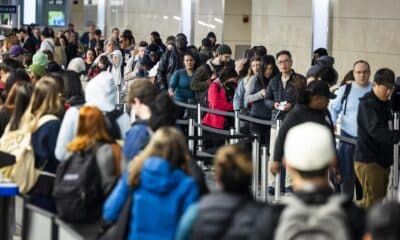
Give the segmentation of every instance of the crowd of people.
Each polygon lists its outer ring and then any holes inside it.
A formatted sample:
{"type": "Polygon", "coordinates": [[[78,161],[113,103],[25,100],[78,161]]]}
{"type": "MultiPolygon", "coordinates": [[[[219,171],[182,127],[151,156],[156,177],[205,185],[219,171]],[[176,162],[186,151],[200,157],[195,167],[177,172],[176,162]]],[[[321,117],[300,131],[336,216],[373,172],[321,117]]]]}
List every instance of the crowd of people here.
{"type": "MultiPolygon", "coordinates": [[[[334,67],[334,60],[324,48],[315,50],[311,67],[304,76],[293,69],[293,56],[287,49],[270,56],[265,46],[255,46],[245,51],[242,58],[233,60],[230,45],[217,43],[216,36],[212,31],[203,39],[199,48],[189,44],[184,33],[168,37],[164,44],[157,30],[150,33],[149,40],[136,41],[131,30],[112,29],[111,37],[104,39],[100,30],[92,23],[81,37],[70,23],[65,31],[54,32],[52,28],[35,26],[15,30],[6,37],[1,50],[0,77],[0,151],[14,157],[14,162],[1,164],[0,173],[15,182],[30,203],[57,214],[60,218],[72,224],[93,223],[97,230],[94,234],[101,239],[157,239],[296,239],[315,239],[322,236],[326,239],[399,239],[399,205],[395,203],[382,204],[389,182],[390,167],[393,163],[393,145],[399,142],[400,134],[390,126],[398,99],[394,72],[386,68],[378,69],[370,83],[371,70],[368,61],[356,60],[351,71],[338,83],[338,74],[334,67]],[[217,138],[205,143],[218,149],[213,160],[217,190],[210,193],[202,172],[188,149],[184,129],[177,127],[176,120],[191,117],[189,112],[173,102],[198,103],[213,110],[236,111],[263,120],[283,120],[279,132],[257,123],[241,126],[241,133],[259,133],[261,143],[268,147],[270,155],[268,193],[273,194],[277,191],[287,192],[288,198],[277,204],[261,203],[256,201],[250,191],[253,171],[249,150],[246,144],[229,145],[217,138]],[[274,176],[277,172],[285,176],[282,189],[274,189],[274,176]],[[354,140],[356,144],[340,141],[336,150],[335,133],[354,140]],[[365,209],[373,207],[367,216],[365,209]],[[278,135],[275,142],[270,135],[278,135]]],[[[202,118],[202,124],[218,129],[230,129],[234,124],[229,118],[208,112],[202,118]]]]}

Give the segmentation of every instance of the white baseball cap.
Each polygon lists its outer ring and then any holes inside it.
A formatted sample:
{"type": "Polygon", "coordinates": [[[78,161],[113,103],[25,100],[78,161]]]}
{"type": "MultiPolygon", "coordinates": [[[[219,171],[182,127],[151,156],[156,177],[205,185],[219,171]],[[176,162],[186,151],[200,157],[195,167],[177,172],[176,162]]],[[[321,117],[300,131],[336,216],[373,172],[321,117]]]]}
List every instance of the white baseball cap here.
{"type": "Polygon", "coordinates": [[[334,146],[332,133],[326,126],[312,122],[307,122],[298,125],[290,129],[287,135],[284,146],[285,158],[287,164],[295,169],[302,171],[317,171],[327,167],[332,163],[335,157],[335,146],[334,146]]]}

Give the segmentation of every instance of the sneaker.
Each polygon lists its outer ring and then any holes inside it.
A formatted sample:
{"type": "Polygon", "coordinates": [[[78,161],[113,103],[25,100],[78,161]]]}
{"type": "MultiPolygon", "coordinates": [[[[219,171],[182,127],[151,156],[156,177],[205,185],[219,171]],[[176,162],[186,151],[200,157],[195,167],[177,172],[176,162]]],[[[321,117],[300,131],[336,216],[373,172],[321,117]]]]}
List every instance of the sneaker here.
{"type": "Polygon", "coordinates": [[[269,195],[274,195],[275,193],[275,191],[274,187],[269,186],[267,190],[267,191],[269,195]]]}
{"type": "Polygon", "coordinates": [[[284,190],[285,194],[289,194],[287,193],[291,194],[294,193],[293,187],[291,186],[287,187],[286,186],[284,190]]]}

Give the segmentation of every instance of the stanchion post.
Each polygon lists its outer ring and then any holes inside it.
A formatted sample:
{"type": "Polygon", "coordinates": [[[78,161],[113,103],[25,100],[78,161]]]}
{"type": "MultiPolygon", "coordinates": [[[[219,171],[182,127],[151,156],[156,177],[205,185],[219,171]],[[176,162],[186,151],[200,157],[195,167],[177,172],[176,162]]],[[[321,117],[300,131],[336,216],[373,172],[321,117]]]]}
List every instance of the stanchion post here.
{"type": "Polygon", "coordinates": [[[236,134],[240,134],[240,125],[239,110],[235,110],[234,113],[234,126],[235,132],[236,134]]]}
{"type": "MultiPolygon", "coordinates": [[[[199,136],[198,143],[198,150],[201,151],[203,150],[203,142],[201,138],[202,136],[202,128],[200,127],[197,128],[198,138],[199,136]]],[[[200,124],[201,124],[201,106],[199,102],[197,105],[197,123],[200,124]]]]}
{"type": "Polygon", "coordinates": [[[253,171],[252,188],[253,194],[255,199],[258,199],[259,187],[259,154],[260,146],[259,139],[259,135],[260,134],[256,133],[251,136],[253,136],[252,149],[252,159],[253,171]]]}
{"type": "MultiPolygon", "coordinates": [[[[233,144],[237,143],[236,139],[232,138],[229,139],[229,144],[233,144]]],[[[235,130],[236,129],[232,128],[230,130],[230,135],[233,136],[235,135],[235,130]]]]}
{"type": "MultiPolygon", "coordinates": [[[[275,202],[279,202],[280,194],[281,183],[280,172],[278,172],[275,177],[275,199],[274,197],[275,202]]],[[[282,121],[283,120],[277,120],[276,123],[276,139],[279,133],[280,128],[282,121]]],[[[283,167],[282,165],[281,168],[283,167]]]]}
{"type": "Polygon", "coordinates": [[[194,130],[195,132],[194,125],[194,119],[190,118],[189,117],[188,132],[189,139],[188,142],[188,146],[189,150],[193,155],[194,153],[194,139],[191,137],[194,137],[194,130]]]}
{"type": "Polygon", "coordinates": [[[264,144],[261,149],[261,200],[264,202],[268,201],[267,200],[267,179],[268,169],[267,170],[268,163],[267,152],[267,148],[264,144]]]}
{"type": "MultiPolygon", "coordinates": [[[[391,196],[392,194],[392,200],[400,200],[399,197],[399,191],[398,193],[399,187],[399,144],[397,143],[394,144],[394,148],[393,155],[394,153],[393,171],[392,182],[392,191],[391,196]]],[[[395,111],[394,116],[393,130],[398,130],[400,129],[399,116],[400,113],[395,111]]]]}

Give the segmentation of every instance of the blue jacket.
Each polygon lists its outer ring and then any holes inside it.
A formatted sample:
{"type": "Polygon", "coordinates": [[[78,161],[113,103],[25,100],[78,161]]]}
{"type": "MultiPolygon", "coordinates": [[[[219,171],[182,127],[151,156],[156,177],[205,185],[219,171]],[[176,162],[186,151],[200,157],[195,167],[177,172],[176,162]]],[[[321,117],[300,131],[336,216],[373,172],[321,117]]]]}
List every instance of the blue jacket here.
{"type": "Polygon", "coordinates": [[[144,145],[145,147],[149,141],[150,137],[148,129],[148,124],[144,121],[136,121],[131,128],[127,131],[123,147],[123,151],[125,158],[128,162],[132,160],[139,152],[139,151],[143,149],[144,145]]]}
{"type": "Polygon", "coordinates": [[[129,234],[129,240],[135,239],[146,240],[157,240],[161,239],[170,240],[174,239],[177,226],[181,217],[187,208],[199,199],[198,187],[192,177],[187,176],[182,170],[172,168],[168,161],[157,157],[151,157],[145,161],[140,177],[140,183],[133,193],[131,191],[127,181],[127,174],[124,174],[111,194],[106,201],[103,208],[103,218],[107,221],[116,221],[125,201],[129,193],[133,195],[133,204],[131,210],[131,214],[129,234]]]}

